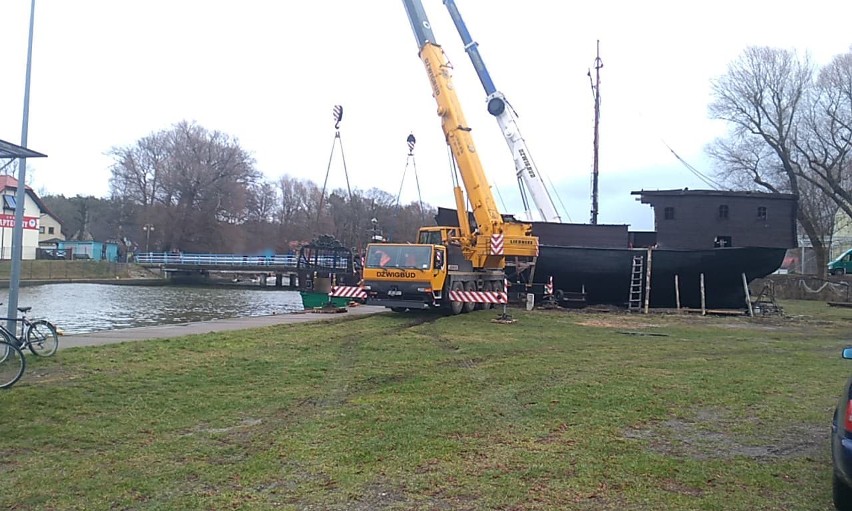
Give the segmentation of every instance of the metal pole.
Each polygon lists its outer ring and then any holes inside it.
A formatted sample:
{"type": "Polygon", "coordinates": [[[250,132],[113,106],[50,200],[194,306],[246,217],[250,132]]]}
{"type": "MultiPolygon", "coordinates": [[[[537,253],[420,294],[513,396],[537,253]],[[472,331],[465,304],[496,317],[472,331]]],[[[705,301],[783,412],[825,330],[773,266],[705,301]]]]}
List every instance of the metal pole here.
{"type": "Polygon", "coordinates": [[[647,250],[647,263],[645,285],[645,296],[644,313],[647,314],[649,313],[649,308],[651,287],[652,265],[652,250],[653,250],[650,246],[647,250]]]}
{"type": "Polygon", "coordinates": [[[679,312],[681,308],[680,300],[679,285],[679,278],[678,274],[675,274],[674,277],[675,292],[676,300],[676,307],[679,312]]]}
{"type": "MultiPolygon", "coordinates": [[[[16,196],[15,223],[13,229],[11,264],[7,316],[8,318],[17,318],[18,294],[20,282],[21,264],[23,248],[23,216],[25,204],[26,172],[26,158],[21,158],[19,163],[18,180],[16,196]]],[[[31,12],[29,26],[28,44],[26,70],[21,142],[22,147],[27,148],[30,91],[35,0],[31,0],[31,12]]],[[[16,323],[13,319],[9,319],[6,326],[10,331],[15,332],[16,323]]]]}
{"type": "Polygon", "coordinates": [[[146,243],[145,252],[149,254],[149,250],[150,232],[154,229],[154,225],[149,223],[150,224],[147,224],[143,225],[143,229],[146,233],[146,243]]]}

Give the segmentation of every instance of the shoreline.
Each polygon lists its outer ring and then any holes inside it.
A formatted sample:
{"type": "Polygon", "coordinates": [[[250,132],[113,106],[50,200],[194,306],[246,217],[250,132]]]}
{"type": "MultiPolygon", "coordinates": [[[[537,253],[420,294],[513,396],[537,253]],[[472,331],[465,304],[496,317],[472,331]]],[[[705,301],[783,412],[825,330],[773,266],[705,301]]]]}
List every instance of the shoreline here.
{"type": "Polygon", "coordinates": [[[283,324],[293,324],[320,321],[331,321],[364,316],[387,311],[384,307],[360,305],[356,307],[348,307],[345,312],[335,313],[316,313],[308,311],[262,316],[222,319],[197,322],[116,329],[83,334],[62,335],[59,341],[59,349],[102,345],[126,342],[180,337],[226,331],[250,329],[283,324]]]}
{"type": "MultiPolygon", "coordinates": [[[[297,287],[284,286],[280,287],[270,286],[262,286],[258,284],[226,281],[216,282],[193,281],[181,282],[173,282],[168,279],[160,278],[110,278],[97,279],[75,278],[58,278],[54,279],[22,279],[19,283],[20,287],[51,284],[67,284],[71,283],[138,286],[156,286],[185,285],[203,287],[216,287],[267,290],[298,291],[297,287]]],[[[10,280],[0,280],[0,289],[8,289],[10,280]]]]}

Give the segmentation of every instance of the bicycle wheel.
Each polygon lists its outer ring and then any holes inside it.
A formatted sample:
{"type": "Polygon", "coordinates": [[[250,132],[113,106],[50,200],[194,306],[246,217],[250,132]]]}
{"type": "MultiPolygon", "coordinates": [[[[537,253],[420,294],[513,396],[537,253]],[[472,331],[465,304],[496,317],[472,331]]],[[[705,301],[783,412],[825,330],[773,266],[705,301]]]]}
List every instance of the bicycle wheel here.
{"type": "Polygon", "coordinates": [[[24,372],[26,364],[25,358],[22,351],[14,345],[4,340],[0,340],[0,388],[6,388],[10,387],[20,379],[24,372]]]}
{"type": "MultiPolygon", "coordinates": [[[[17,339],[4,328],[0,327],[0,342],[5,342],[20,349],[19,343],[17,339]]],[[[6,350],[0,350],[0,362],[3,362],[10,353],[6,350]]]]}
{"type": "Polygon", "coordinates": [[[56,351],[58,347],[58,336],[55,327],[49,322],[45,320],[36,320],[29,324],[26,330],[26,341],[29,349],[34,355],[46,357],[53,355],[56,351]]]}

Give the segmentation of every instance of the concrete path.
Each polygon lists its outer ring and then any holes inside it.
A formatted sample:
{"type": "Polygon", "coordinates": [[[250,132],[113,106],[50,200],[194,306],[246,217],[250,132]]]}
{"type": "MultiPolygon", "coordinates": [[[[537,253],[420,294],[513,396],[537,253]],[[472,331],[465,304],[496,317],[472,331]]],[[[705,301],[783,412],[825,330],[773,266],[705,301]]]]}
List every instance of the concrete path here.
{"type": "Polygon", "coordinates": [[[330,321],[342,318],[367,315],[387,311],[384,307],[360,305],[356,307],[348,307],[347,312],[337,313],[317,313],[311,312],[280,314],[276,315],[227,319],[188,323],[111,330],[84,334],[67,335],[59,337],[59,349],[66,348],[101,345],[131,341],[178,337],[189,335],[263,327],[271,325],[301,323],[315,321],[330,321]]]}

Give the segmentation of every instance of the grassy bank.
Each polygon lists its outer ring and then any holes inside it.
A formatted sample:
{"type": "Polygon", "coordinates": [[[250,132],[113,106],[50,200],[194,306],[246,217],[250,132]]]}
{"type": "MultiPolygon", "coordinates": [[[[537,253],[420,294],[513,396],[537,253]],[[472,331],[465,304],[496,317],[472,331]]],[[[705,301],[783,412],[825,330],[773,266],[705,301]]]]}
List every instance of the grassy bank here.
{"type": "Polygon", "coordinates": [[[63,351],[49,360],[33,360],[21,382],[0,394],[0,472],[2,509],[204,509],[691,510],[830,510],[829,422],[842,383],[852,366],[838,358],[852,313],[813,302],[788,302],[788,318],[764,319],[512,311],[519,322],[510,326],[491,323],[494,312],[479,312],[450,318],[387,314],[327,324],[307,324],[63,351]]]}
{"type": "MultiPolygon", "coordinates": [[[[96,280],[122,278],[157,278],[143,267],[134,264],[118,263],[113,263],[102,261],[68,260],[23,260],[21,264],[20,276],[21,280],[96,280]]],[[[9,281],[11,272],[11,261],[0,261],[0,281],[9,281]]]]}

